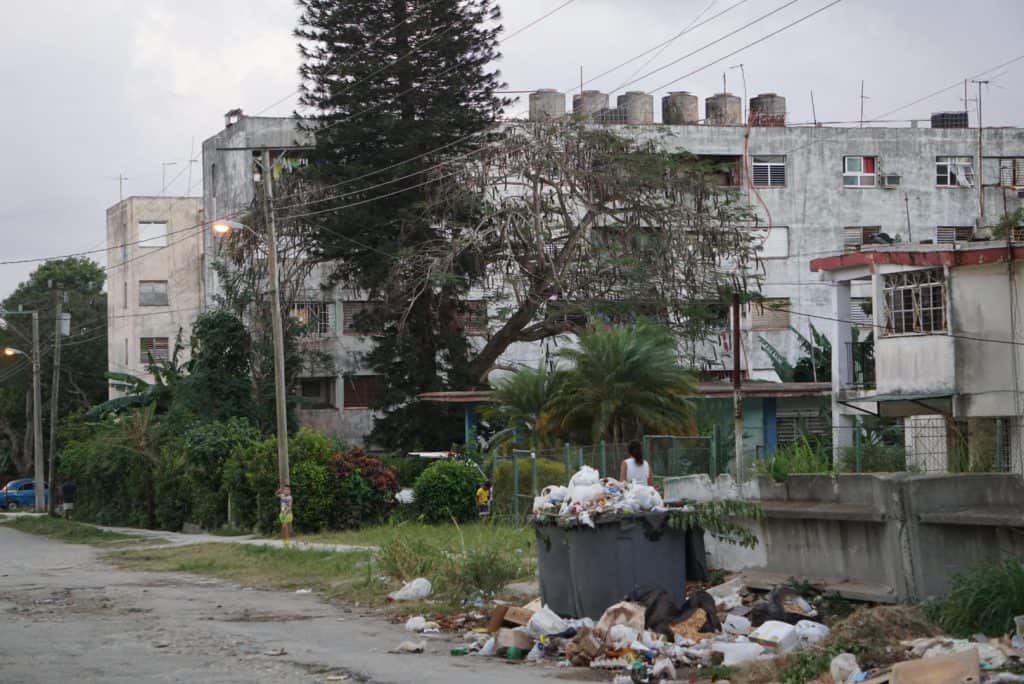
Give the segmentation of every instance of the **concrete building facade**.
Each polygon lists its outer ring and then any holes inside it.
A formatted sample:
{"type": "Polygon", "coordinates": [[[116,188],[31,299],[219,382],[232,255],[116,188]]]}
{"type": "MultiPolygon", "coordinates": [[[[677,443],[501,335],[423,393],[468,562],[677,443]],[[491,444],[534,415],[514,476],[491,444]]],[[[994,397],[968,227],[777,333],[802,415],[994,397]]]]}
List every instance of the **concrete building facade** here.
{"type": "Polygon", "coordinates": [[[181,330],[186,348],[180,359],[187,360],[187,344],[192,322],[204,306],[205,289],[202,277],[203,249],[203,218],[200,199],[185,197],[129,197],[107,209],[108,367],[110,371],[128,373],[151,380],[147,367],[150,360],[166,359],[173,352],[177,335],[181,330]]]}
{"type": "MultiPolygon", "coordinates": [[[[1021,417],[1024,411],[1024,340],[1018,330],[1024,311],[1024,232],[1023,228],[1008,240],[947,245],[907,245],[869,248],[856,253],[817,259],[810,266],[833,286],[834,308],[842,308],[856,282],[866,284],[872,292],[874,341],[873,370],[866,376],[857,358],[838,354],[833,361],[833,427],[841,444],[855,418],[868,414],[905,419],[907,452],[912,465],[924,470],[991,469],[1024,473],[1024,447],[1021,417]]],[[[832,325],[834,339],[850,341],[850,322],[837,316],[832,325]]]]}

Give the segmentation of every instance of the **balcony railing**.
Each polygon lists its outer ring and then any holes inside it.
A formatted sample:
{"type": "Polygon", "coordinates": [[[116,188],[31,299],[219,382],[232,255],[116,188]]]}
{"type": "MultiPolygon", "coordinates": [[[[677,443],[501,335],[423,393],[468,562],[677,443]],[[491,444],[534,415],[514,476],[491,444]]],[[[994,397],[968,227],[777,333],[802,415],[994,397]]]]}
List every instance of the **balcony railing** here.
{"type": "Polygon", "coordinates": [[[847,343],[847,351],[850,373],[847,386],[854,388],[874,388],[876,380],[875,372],[874,341],[851,342],[847,343]]]}

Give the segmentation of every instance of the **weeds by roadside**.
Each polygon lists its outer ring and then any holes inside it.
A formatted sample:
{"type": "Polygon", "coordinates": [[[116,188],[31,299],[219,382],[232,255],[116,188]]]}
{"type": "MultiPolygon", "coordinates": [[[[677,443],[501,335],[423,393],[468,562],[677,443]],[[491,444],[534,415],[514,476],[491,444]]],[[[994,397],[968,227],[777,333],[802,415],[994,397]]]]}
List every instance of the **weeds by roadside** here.
{"type": "Polygon", "coordinates": [[[102,530],[92,525],[71,521],[44,515],[28,517],[28,516],[19,517],[10,522],[6,523],[6,527],[27,533],[40,535],[70,543],[94,545],[109,545],[138,543],[143,541],[153,543],[152,539],[142,539],[129,535],[102,530]]]}
{"type": "Polygon", "coordinates": [[[980,632],[990,636],[998,636],[1006,633],[1014,627],[1013,617],[1024,613],[1024,563],[1015,559],[1009,559],[1001,563],[982,564],[965,573],[954,575],[951,579],[950,591],[945,597],[929,603],[926,607],[929,617],[953,635],[964,637],[980,632]]]}

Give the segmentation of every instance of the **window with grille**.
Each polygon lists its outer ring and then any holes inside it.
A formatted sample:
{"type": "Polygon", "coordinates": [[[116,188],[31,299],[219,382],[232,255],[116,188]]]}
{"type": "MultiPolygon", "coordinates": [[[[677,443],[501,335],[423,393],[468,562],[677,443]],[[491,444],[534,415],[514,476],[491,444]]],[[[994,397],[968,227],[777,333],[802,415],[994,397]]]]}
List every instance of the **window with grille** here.
{"type": "Polygon", "coordinates": [[[1007,158],[1000,159],[999,182],[1000,186],[1017,188],[1024,187],[1024,158],[1007,158]]]}
{"type": "Polygon", "coordinates": [[[868,244],[873,244],[874,238],[880,231],[880,226],[850,226],[844,228],[844,251],[851,252],[859,251],[862,246],[868,244]]]}
{"type": "Polygon", "coordinates": [[[796,441],[803,435],[813,435],[824,436],[829,435],[831,431],[828,419],[819,412],[809,409],[791,409],[789,410],[779,410],[776,415],[777,440],[779,445],[790,444],[796,441]]]}
{"type": "Polygon", "coordinates": [[[167,222],[138,222],[138,237],[139,241],[138,246],[141,248],[155,248],[167,246],[167,222]]]}
{"type": "Polygon", "coordinates": [[[951,244],[957,242],[971,241],[974,231],[973,226],[938,226],[936,234],[936,243],[943,244],[951,244]]]}
{"type": "Polygon", "coordinates": [[[342,333],[345,335],[356,335],[379,332],[374,325],[372,330],[367,329],[367,317],[371,316],[377,312],[380,306],[378,302],[362,301],[345,301],[343,304],[343,312],[342,333]]]}
{"type": "Polygon", "coordinates": [[[786,158],[783,154],[773,156],[755,156],[752,160],[752,179],[755,187],[782,187],[786,185],[786,158]]]}
{"type": "Polygon", "coordinates": [[[335,377],[319,377],[317,378],[303,378],[299,380],[299,391],[301,398],[301,407],[311,409],[328,409],[335,408],[335,377]]]}
{"type": "Polygon", "coordinates": [[[382,377],[378,375],[353,375],[344,377],[344,399],[343,404],[345,408],[368,408],[378,403],[383,396],[384,388],[382,377]]]}
{"type": "Polygon", "coordinates": [[[967,156],[938,156],[936,160],[936,185],[940,187],[974,187],[974,180],[973,158],[967,156]]]}
{"type": "Polygon", "coordinates": [[[169,338],[165,337],[144,337],[140,339],[140,358],[143,363],[148,363],[151,357],[153,361],[164,361],[169,359],[169,338]]]}
{"type": "Polygon", "coordinates": [[[139,306],[168,306],[168,281],[140,281],[139,286],[139,306]]]}
{"type": "Polygon", "coordinates": [[[844,187],[874,187],[876,183],[876,157],[854,156],[844,156],[843,179],[843,183],[844,187]]]}
{"type": "Polygon", "coordinates": [[[473,300],[464,302],[465,309],[462,314],[462,319],[464,331],[467,335],[481,336],[488,334],[488,319],[487,302],[483,300],[473,300]]]}
{"type": "Polygon", "coordinates": [[[774,298],[751,304],[751,330],[765,330],[786,329],[790,328],[790,298],[774,298]]]}
{"type": "Polygon", "coordinates": [[[307,335],[326,335],[331,333],[335,330],[336,307],[335,302],[315,301],[301,301],[293,304],[291,311],[291,317],[298,321],[305,329],[307,335]]]}
{"type": "Polygon", "coordinates": [[[945,301],[946,297],[944,275],[940,268],[920,271],[904,272],[884,275],[885,332],[886,336],[906,334],[946,332],[945,301]]]}

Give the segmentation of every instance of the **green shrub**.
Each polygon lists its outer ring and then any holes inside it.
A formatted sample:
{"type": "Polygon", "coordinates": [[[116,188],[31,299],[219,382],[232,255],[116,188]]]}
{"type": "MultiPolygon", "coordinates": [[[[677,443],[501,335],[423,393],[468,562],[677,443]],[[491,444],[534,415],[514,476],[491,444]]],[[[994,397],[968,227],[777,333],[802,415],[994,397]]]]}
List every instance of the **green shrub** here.
{"type": "Polygon", "coordinates": [[[843,449],[839,468],[844,472],[861,472],[867,473],[880,472],[901,472],[906,471],[906,452],[902,447],[892,446],[876,443],[869,443],[860,445],[860,467],[858,471],[857,464],[857,447],[847,447],[843,449]]]}
{"type": "MultiPolygon", "coordinates": [[[[511,513],[514,493],[513,466],[512,461],[504,461],[498,465],[494,475],[493,500],[494,513],[511,513]]],[[[567,482],[564,462],[539,457],[536,461],[537,469],[537,492],[549,485],[563,485],[567,482]]],[[[518,463],[518,475],[520,499],[519,507],[520,513],[528,513],[532,508],[533,486],[532,466],[530,458],[519,458],[518,463]]]]}
{"type": "Polygon", "coordinates": [[[398,484],[393,469],[378,459],[368,455],[362,449],[356,448],[343,453],[333,454],[326,465],[330,475],[334,502],[328,520],[329,525],[334,528],[350,528],[378,522],[385,519],[395,503],[394,495],[398,490],[398,484]]]}
{"type": "Polygon", "coordinates": [[[195,494],[195,485],[187,473],[186,461],[183,455],[175,449],[167,448],[162,450],[160,462],[157,467],[155,482],[155,524],[160,529],[179,531],[189,519],[195,494]]]}
{"type": "Polygon", "coordinates": [[[955,636],[966,637],[980,632],[992,637],[1004,635],[1014,626],[1013,617],[1024,613],[1024,562],[1017,559],[1008,559],[1001,563],[982,563],[966,573],[953,574],[950,589],[946,596],[929,604],[927,610],[929,618],[955,636]]]}
{"type": "Polygon", "coordinates": [[[428,459],[407,455],[397,454],[393,454],[380,459],[383,463],[391,467],[394,471],[397,482],[400,487],[412,487],[418,477],[432,462],[428,459]]]}
{"type": "Polygon", "coordinates": [[[313,460],[300,460],[291,467],[291,487],[293,495],[294,525],[296,531],[311,532],[319,531],[327,527],[334,503],[333,489],[327,466],[313,460]]]}
{"type": "Polygon", "coordinates": [[[831,447],[826,440],[803,434],[796,441],[778,448],[770,457],[754,462],[753,467],[756,474],[769,476],[778,481],[784,481],[790,474],[804,474],[827,473],[832,472],[832,462],[831,447]]]}
{"type": "Polygon", "coordinates": [[[190,521],[206,529],[217,529],[227,524],[227,507],[228,491],[222,480],[227,459],[234,450],[247,448],[259,441],[259,432],[247,421],[237,417],[230,420],[202,423],[190,429],[184,435],[180,445],[184,466],[182,474],[190,480],[192,494],[190,510],[188,517],[190,521]]]}
{"type": "Polygon", "coordinates": [[[481,473],[474,467],[460,462],[444,460],[430,465],[417,479],[414,486],[415,504],[419,515],[429,522],[447,521],[453,518],[459,522],[474,519],[478,515],[475,500],[475,491],[483,480],[481,473]]]}

